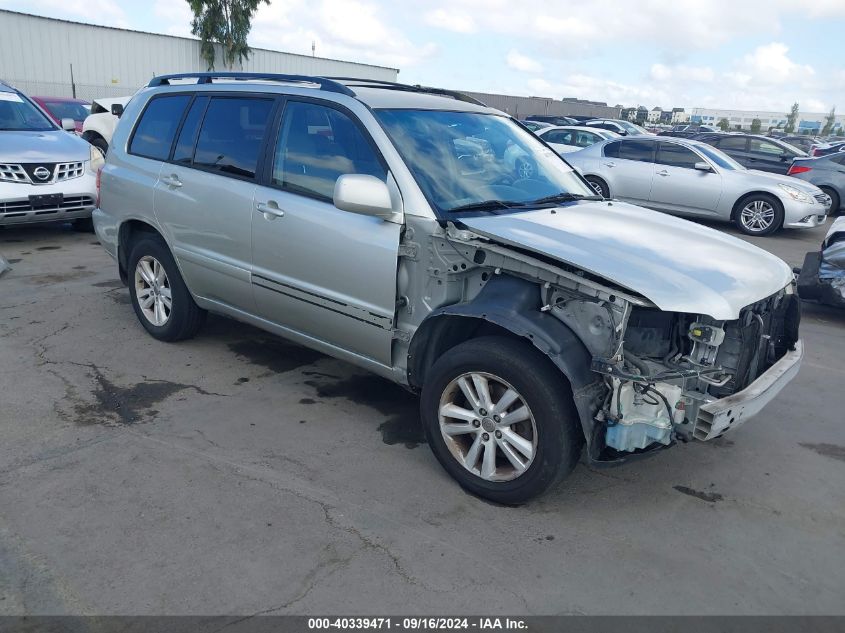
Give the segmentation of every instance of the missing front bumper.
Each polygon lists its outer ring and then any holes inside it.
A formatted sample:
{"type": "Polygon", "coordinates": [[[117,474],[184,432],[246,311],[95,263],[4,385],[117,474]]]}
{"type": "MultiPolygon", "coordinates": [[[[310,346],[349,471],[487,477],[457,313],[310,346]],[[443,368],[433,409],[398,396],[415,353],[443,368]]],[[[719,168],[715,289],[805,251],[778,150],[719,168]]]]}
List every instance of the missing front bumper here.
{"type": "Polygon", "coordinates": [[[734,429],[761,411],[798,373],[804,353],[801,339],[795,342],[795,348],[787,353],[746,388],[738,392],[700,407],[697,415],[693,436],[699,440],[709,440],[718,437],[727,431],[734,429]]]}

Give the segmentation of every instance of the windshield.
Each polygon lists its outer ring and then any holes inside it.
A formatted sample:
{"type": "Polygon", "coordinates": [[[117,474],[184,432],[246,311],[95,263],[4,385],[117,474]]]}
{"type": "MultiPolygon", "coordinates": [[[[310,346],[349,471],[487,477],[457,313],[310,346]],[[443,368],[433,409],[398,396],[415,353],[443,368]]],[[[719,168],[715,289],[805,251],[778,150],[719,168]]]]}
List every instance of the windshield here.
{"type": "Polygon", "coordinates": [[[729,170],[746,170],[743,166],[717,148],[701,143],[701,145],[696,145],[694,149],[703,154],[719,167],[729,170]]]}
{"type": "Polygon", "coordinates": [[[464,112],[383,109],[375,111],[377,116],[428,199],[440,214],[469,210],[507,211],[517,207],[527,208],[534,201],[537,205],[551,201],[544,199],[554,197],[593,197],[594,193],[558,155],[508,118],[498,115],[464,112]]]}
{"type": "Polygon", "coordinates": [[[75,121],[83,121],[90,114],[84,104],[78,102],[58,101],[44,101],[44,106],[56,119],[60,120],[65,118],[69,118],[75,121]]]}
{"type": "Polygon", "coordinates": [[[635,124],[625,121],[620,120],[618,123],[621,127],[623,127],[628,134],[631,135],[649,134],[649,132],[643,128],[635,124]]]}
{"type": "Polygon", "coordinates": [[[44,131],[56,129],[55,127],[39,109],[16,93],[2,91],[0,95],[0,131],[44,131]]]}

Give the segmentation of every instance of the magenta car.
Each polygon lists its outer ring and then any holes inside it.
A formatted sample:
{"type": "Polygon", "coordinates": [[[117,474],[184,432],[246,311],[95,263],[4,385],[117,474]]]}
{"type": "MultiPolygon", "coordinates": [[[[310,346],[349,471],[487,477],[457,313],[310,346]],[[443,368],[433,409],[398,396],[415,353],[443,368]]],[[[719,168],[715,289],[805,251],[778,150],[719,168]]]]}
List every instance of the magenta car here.
{"type": "Polygon", "coordinates": [[[90,103],[83,100],[71,98],[34,96],[30,98],[37,103],[50,117],[55,123],[61,127],[63,118],[69,118],[74,120],[76,132],[81,134],[84,120],[90,113],[90,103]]]}

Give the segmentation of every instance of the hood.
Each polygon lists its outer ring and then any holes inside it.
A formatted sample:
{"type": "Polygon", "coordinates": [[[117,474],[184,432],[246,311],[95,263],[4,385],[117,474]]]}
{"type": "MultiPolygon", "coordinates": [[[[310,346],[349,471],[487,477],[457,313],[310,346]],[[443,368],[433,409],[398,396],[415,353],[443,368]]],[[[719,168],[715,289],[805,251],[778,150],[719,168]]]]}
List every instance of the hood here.
{"type": "Polygon", "coordinates": [[[584,202],[554,209],[546,209],[502,215],[462,218],[461,222],[474,232],[501,243],[522,248],[553,258],[589,272],[646,297],[662,310],[709,315],[715,319],[728,320],[738,318],[741,309],[780,290],[792,281],[793,275],[788,265],[774,255],[736,238],[688,221],[621,202],[584,202]]]}
{"type": "Polygon", "coordinates": [[[0,163],[46,163],[80,161],[90,159],[90,150],[87,142],[74,134],[61,130],[52,130],[48,131],[0,131],[0,163]]]}

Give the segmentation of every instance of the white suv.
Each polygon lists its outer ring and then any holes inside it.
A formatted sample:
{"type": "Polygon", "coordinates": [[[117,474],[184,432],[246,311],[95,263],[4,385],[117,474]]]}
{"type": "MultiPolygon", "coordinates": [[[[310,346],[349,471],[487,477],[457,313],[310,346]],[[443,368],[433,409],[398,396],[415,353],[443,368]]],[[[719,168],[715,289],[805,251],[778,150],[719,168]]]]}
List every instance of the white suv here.
{"type": "Polygon", "coordinates": [[[20,92],[0,81],[0,225],[56,221],[73,221],[78,228],[91,227],[91,214],[96,205],[96,185],[97,171],[104,161],[100,151],[77,136],[59,128],[41,109],[20,92]]]}

